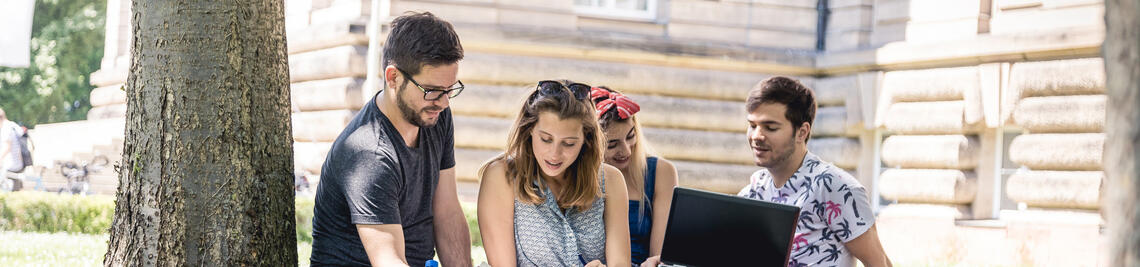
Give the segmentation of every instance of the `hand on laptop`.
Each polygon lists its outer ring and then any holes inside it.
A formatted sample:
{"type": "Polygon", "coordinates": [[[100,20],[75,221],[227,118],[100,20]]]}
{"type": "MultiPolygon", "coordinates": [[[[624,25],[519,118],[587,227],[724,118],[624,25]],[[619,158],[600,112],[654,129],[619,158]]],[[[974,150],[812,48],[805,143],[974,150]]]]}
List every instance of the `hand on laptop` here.
{"type": "Polygon", "coordinates": [[[605,265],[599,260],[595,260],[586,264],[585,267],[605,267],[605,265]]]}
{"type": "Polygon", "coordinates": [[[655,256],[647,258],[645,262],[641,263],[640,267],[657,267],[660,263],[660,255],[656,256],[655,256]]]}

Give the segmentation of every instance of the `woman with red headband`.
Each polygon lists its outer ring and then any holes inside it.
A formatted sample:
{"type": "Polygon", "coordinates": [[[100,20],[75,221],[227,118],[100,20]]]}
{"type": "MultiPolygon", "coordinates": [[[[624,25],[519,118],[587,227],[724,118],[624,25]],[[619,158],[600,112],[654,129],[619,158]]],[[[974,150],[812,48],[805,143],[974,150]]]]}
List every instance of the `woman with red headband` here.
{"type": "Polygon", "coordinates": [[[657,266],[660,260],[660,256],[669,209],[674,187],[677,183],[677,173],[673,164],[665,159],[650,155],[649,146],[644,138],[635,114],[640,111],[640,106],[628,97],[607,87],[592,87],[591,98],[594,102],[599,122],[605,133],[605,145],[604,162],[619,169],[625,178],[629,199],[629,219],[631,258],[635,265],[648,266],[657,266]]]}

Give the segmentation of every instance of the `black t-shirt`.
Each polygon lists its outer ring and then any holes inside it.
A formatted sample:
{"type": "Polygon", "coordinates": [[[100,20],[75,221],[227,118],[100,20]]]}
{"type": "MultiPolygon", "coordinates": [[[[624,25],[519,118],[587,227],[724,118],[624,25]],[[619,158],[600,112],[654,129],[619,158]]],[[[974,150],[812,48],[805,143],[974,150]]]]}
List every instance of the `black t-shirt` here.
{"type": "Polygon", "coordinates": [[[439,179],[439,171],[455,166],[453,126],[450,108],[442,111],[436,125],[420,128],[416,147],[408,147],[389,119],[375,105],[375,95],[353,119],[333,144],[322,167],[321,177],[316,191],[313,224],[313,244],[311,258],[312,265],[357,266],[368,266],[370,263],[355,225],[400,224],[403,228],[406,259],[411,266],[424,266],[424,262],[434,257],[435,251],[432,206],[433,195],[439,179]]]}

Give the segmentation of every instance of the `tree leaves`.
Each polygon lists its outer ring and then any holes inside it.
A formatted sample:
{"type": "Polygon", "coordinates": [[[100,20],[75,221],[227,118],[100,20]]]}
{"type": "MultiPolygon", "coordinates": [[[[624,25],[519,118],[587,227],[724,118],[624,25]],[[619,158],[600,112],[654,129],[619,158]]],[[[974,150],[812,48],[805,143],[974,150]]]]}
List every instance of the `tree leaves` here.
{"type": "Polygon", "coordinates": [[[60,122],[84,119],[90,107],[89,94],[94,87],[90,84],[89,75],[98,69],[103,56],[106,1],[94,0],[37,0],[33,18],[31,48],[32,61],[28,68],[0,67],[0,105],[6,112],[9,119],[30,127],[42,123],[60,122]]]}

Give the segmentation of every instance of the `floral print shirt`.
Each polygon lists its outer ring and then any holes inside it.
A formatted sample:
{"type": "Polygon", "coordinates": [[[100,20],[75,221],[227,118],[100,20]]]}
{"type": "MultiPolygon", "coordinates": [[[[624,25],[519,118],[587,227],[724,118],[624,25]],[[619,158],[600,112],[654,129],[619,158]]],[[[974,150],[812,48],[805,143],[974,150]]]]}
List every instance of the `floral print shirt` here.
{"type": "Polygon", "coordinates": [[[757,171],[750,177],[750,183],[739,192],[737,196],[752,199],[799,206],[801,210],[793,241],[791,255],[788,266],[853,266],[853,259],[844,244],[858,237],[871,228],[875,221],[866,190],[853,176],[830,163],[822,161],[818,156],[808,152],[804,158],[802,165],[782,187],[774,186],[772,176],[767,169],[757,171]]]}

